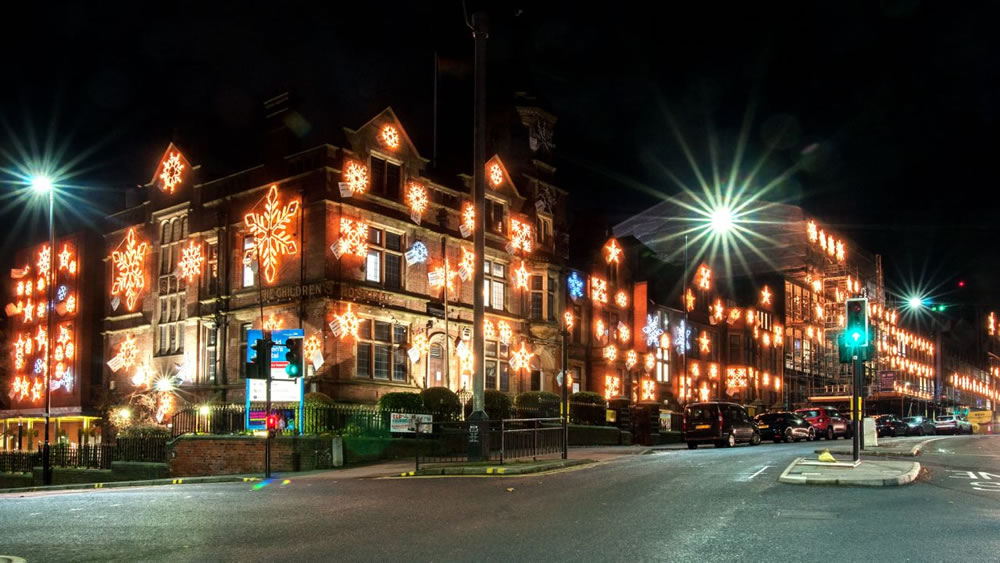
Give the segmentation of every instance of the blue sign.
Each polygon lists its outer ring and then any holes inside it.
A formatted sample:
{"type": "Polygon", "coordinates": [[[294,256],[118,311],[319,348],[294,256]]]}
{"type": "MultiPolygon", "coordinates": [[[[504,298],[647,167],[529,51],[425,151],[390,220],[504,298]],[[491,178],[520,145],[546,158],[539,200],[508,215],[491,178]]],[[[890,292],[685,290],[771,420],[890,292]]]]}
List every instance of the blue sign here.
{"type": "MultiPolygon", "coordinates": [[[[304,331],[300,329],[273,330],[271,337],[273,344],[271,351],[271,363],[270,367],[272,379],[289,379],[285,371],[287,364],[285,357],[288,349],[283,345],[287,339],[297,337],[304,338],[304,331]]],[[[263,330],[252,329],[248,331],[247,362],[253,361],[256,357],[256,352],[252,346],[259,340],[263,339],[263,330]]]]}

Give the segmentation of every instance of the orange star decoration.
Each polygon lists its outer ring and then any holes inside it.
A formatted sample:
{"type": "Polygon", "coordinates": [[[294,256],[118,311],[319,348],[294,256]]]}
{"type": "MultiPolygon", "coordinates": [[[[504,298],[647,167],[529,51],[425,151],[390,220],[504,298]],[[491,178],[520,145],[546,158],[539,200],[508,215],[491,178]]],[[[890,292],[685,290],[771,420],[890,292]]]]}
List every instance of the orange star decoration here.
{"type": "Polygon", "coordinates": [[[631,369],[633,367],[637,364],[638,360],[637,352],[634,350],[629,350],[626,355],[626,360],[625,364],[627,369],[631,369]]]}
{"type": "Polygon", "coordinates": [[[711,278],[712,274],[711,269],[706,266],[700,266],[697,277],[697,284],[700,289],[706,290],[710,290],[711,286],[711,278]]]}
{"type": "Polygon", "coordinates": [[[623,308],[627,307],[628,303],[628,299],[627,294],[623,291],[619,291],[616,293],[615,300],[616,304],[620,307],[623,308]]]}
{"type": "Polygon", "coordinates": [[[135,336],[132,334],[128,334],[120,346],[116,358],[119,364],[127,370],[136,365],[138,354],[138,349],[135,336]]]}
{"type": "Polygon", "coordinates": [[[366,192],[369,184],[369,177],[367,168],[358,161],[351,160],[347,164],[344,171],[344,179],[350,190],[356,194],[362,194],[366,192]]]}
{"type": "Polygon", "coordinates": [[[711,339],[706,331],[702,331],[700,336],[698,340],[699,342],[699,348],[701,352],[707,353],[710,351],[710,347],[711,339]]]}
{"type": "Polygon", "coordinates": [[[187,247],[182,249],[182,257],[178,264],[180,270],[181,276],[186,278],[188,282],[192,281],[194,277],[200,275],[202,265],[204,261],[201,246],[193,241],[187,247]]]}
{"type": "MultiPolygon", "coordinates": [[[[71,264],[73,264],[72,259],[72,254],[69,250],[67,244],[64,244],[62,251],[58,254],[59,258],[59,270],[68,269],[70,268],[71,264]]],[[[75,268],[72,269],[75,271],[75,268]]]]}
{"type": "Polygon", "coordinates": [[[511,217],[510,221],[511,243],[512,247],[517,250],[521,250],[527,253],[532,253],[532,228],[529,223],[520,221],[511,217]]]}
{"type": "Polygon", "coordinates": [[[408,185],[407,192],[407,197],[409,205],[412,211],[417,214],[422,215],[429,203],[427,191],[420,183],[412,182],[408,185]]]}
{"type": "Polygon", "coordinates": [[[534,354],[526,349],[525,342],[522,340],[520,349],[512,352],[509,362],[510,368],[517,372],[523,370],[528,370],[530,366],[530,361],[534,354]]]}
{"type": "Polygon", "coordinates": [[[181,182],[184,165],[180,162],[180,153],[173,153],[163,164],[160,178],[163,182],[162,191],[169,193],[173,193],[175,187],[181,182]]]}
{"type": "Polygon", "coordinates": [[[622,250],[614,238],[611,238],[604,248],[606,252],[606,260],[608,264],[618,264],[622,253],[622,250]]]}
{"type": "Polygon", "coordinates": [[[723,320],[724,316],[724,307],[721,301],[721,299],[717,299],[715,303],[711,308],[712,318],[715,322],[719,322],[723,320]]]}
{"type": "Polygon", "coordinates": [[[338,248],[341,254],[349,254],[364,258],[367,254],[368,226],[360,220],[353,220],[342,217],[340,221],[340,239],[338,242],[338,248]]]}
{"type": "Polygon", "coordinates": [[[761,291],[761,305],[771,305],[771,299],[772,295],[768,287],[765,285],[761,291]]]}
{"type": "Polygon", "coordinates": [[[605,280],[595,277],[591,277],[591,297],[593,301],[606,304],[608,300],[607,291],[607,283],[605,280]]]}
{"type": "Polygon", "coordinates": [[[272,185],[269,190],[266,199],[265,209],[263,213],[248,213],[245,217],[245,222],[253,238],[254,246],[244,259],[244,263],[248,265],[252,252],[263,266],[265,280],[270,283],[275,279],[278,257],[282,255],[292,255],[297,254],[298,248],[288,231],[288,225],[299,209],[299,201],[295,200],[284,206],[280,206],[277,198],[278,190],[276,185],[272,185]]]}
{"type": "Polygon", "coordinates": [[[283,326],[283,319],[277,318],[272,312],[268,318],[263,324],[263,330],[280,330],[283,326]]]}
{"type": "Polygon", "coordinates": [[[139,293],[144,288],[144,261],[147,247],[147,243],[143,242],[137,244],[134,229],[129,229],[125,241],[125,251],[123,252],[117,250],[112,253],[112,260],[115,269],[115,273],[111,293],[114,297],[124,292],[126,298],[126,305],[128,310],[133,310],[139,293]]]}
{"type": "Polygon", "coordinates": [[[471,233],[475,228],[475,208],[472,202],[468,202],[463,206],[462,217],[462,225],[471,233]]]}
{"type": "Polygon", "coordinates": [[[491,183],[494,187],[498,187],[503,181],[503,171],[498,163],[493,163],[489,168],[489,176],[491,183]]]}
{"type": "Polygon", "coordinates": [[[381,131],[380,138],[384,145],[392,149],[398,148],[400,141],[400,137],[396,128],[390,124],[386,124],[381,131]]]}
{"type": "Polygon", "coordinates": [[[529,286],[529,280],[530,276],[525,266],[523,259],[519,267],[513,271],[514,280],[514,284],[517,289],[527,290],[529,286]]]}
{"type": "Polygon", "coordinates": [[[656,391],[655,383],[652,379],[648,378],[642,378],[641,385],[641,401],[655,401],[655,389],[656,391]]]}
{"type": "Polygon", "coordinates": [[[690,311],[694,310],[696,300],[694,295],[690,288],[688,288],[684,296],[685,305],[687,310],[690,311]]]}

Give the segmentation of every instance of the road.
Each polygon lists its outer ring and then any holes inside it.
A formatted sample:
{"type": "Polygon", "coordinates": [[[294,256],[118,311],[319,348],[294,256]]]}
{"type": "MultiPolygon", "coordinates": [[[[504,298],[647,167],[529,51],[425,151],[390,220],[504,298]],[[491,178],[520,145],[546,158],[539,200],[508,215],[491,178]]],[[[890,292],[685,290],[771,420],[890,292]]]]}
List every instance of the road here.
{"type": "Polygon", "coordinates": [[[920,460],[928,469],[915,485],[881,489],[795,486],[776,483],[779,474],[794,457],[811,454],[817,443],[771,444],[723,449],[678,450],[617,459],[580,469],[524,477],[472,478],[340,479],[335,471],[255,486],[241,483],[190,485],[0,496],[0,553],[40,561],[170,560],[175,561],[347,560],[516,561],[599,561],[644,560],[699,561],[764,560],[995,561],[1000,554],[1000,436],[943,437],[928,443],[920,460]]]}

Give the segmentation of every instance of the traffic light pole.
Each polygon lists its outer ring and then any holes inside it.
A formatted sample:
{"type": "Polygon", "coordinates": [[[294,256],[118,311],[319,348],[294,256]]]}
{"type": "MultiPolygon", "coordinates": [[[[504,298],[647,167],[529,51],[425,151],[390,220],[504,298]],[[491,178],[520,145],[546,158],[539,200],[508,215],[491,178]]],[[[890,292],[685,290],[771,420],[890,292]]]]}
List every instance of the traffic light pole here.
{"type": "Polygon", "coordinates": [[[271,337],[272,333],[268,330],[263,331],[264,356],[261,360],[261,369],[264,373],[265,379],[265,429],[266,433],[265,440],[265,478],[271,478],[271,441],[272,431],[269,425],[271,418],[271,377],[270,368],[271,352],[273,344],[271,337]]]}
{"type": "Polygon", "coordinates": [[[852,451],[854,463],[860,462],[860,454],[863,426],[861,423],[861,407],[860,403],[861,395],[861,388],[863,384],[863,361],[860,354],[855,352],[853,359],[853,369],[852,402],[851,410],[852,414],[853,438],[852,451]]]}

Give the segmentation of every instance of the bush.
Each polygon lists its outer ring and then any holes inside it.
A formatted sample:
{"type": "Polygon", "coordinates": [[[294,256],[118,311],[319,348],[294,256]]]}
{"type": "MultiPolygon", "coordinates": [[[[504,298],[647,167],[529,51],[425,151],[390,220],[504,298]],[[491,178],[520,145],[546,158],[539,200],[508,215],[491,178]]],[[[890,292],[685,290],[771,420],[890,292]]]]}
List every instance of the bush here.
{"type": "Polygon", "coordinates": [[[457,394],[445,387],[432,387],[421,391],[420,396],[423,401],[424,407],[433,414],[435,420],[456,420],[462,409],[462,406],[457,394]]]}
{"type": "Polygon", "coordinates": [[[605,406],[606,402],[603,396],[596,392],[583,391],[572,394],[571,399],[570,397],[571,402],[605,406]]]}
{"type": "Polygon", "coordinates": [[[334,400],[324,393],[318,392],[309,392],[304,394],[304,402],[306,407],[313,406],[317,406],[334,405],[334,400]]]}
{"type": "Polygon", "coordinates": [[[127,427],[119,432],[117,436],[124,438],[169,438],[170,432],[164,427],[153,424],[138,424],[127,427]]]}
{"type": "Polygon", "coordinates": [[[528,391],[515,396],[514,403],[517,408],[517,416],[521,418],[547,418],[559,416],[560,408],[560,397],[554,393],[545,391],[528,391]]]}
{"type": "Polygon", "coordinates": [[[606,419],[606,409],[605,405],[571,402],[570,409],[571,421],[577,424],[601,426],[607,424],[606,419]]]}
{"type": "Polygon", "coordinates": [[[391,392],[385,394],[380,397],[377,404],[377,408],[384,411],[403,412],[414,412],[424,410],[424,404],[423,400],[419,394],[410,392],[391,392]]]}
{"type": "Polygon", "coordinates": [[[485,410],[490,420],[499,420],[512,417],[513,405],[511,398],[506,393],[493,389],[485,389],[484,396],[485,410]]]}

